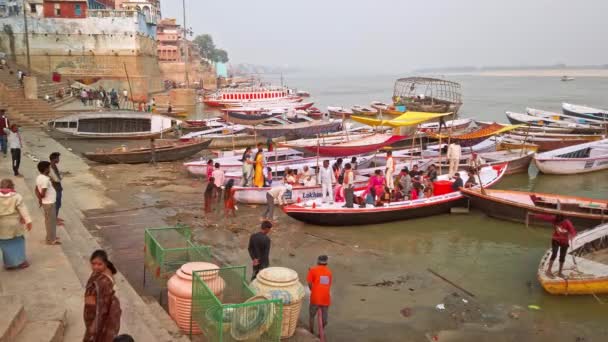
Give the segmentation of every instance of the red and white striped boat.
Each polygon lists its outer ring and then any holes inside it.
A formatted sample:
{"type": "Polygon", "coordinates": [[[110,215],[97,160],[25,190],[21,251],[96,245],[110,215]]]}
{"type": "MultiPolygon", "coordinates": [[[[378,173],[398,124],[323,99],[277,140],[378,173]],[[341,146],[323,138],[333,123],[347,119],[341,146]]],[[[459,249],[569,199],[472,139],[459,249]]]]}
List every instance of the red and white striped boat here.
{"type": "Polygon", "coordinates": [[[248,88],[226,89],[222,89],[215,93],[204,98],[203,103],[208,106],[213,107],[242,106],[252,106],[254,107],[266,102],[275,102],[279,101],[294,102],[300,102],[303,100],[300,96],[292,95],[290,89],[283,87],[266,87],[262,88],[248,88]]]}

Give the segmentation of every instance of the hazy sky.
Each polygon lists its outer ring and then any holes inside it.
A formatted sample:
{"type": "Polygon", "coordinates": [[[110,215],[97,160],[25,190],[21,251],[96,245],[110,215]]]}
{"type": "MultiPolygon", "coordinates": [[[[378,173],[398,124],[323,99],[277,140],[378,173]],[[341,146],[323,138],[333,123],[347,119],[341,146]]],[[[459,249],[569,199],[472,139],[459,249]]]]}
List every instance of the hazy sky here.
{"type": "MultiPolygon", "coordinates": [[[[285,65],[308,68],[400,72],[422,67],[555,64],[608,64],[608,26],[606,19],[608,12],[608,0],[400,0],[214,0],[186,0],[188,26],[193,28],[195,34],[210,33],[218,46],[227,50],[233,63],[250,63],[268,65],[285,65]]],[[[182,22],[182,0],[162,0],[163,17],[176,17],[182,22]]]]}

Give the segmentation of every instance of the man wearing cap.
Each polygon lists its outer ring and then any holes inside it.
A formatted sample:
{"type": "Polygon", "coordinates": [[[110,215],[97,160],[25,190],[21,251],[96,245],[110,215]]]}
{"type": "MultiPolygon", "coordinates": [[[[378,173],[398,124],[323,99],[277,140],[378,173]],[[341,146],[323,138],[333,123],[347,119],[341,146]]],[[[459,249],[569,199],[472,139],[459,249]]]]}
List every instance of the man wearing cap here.
{"type": "Polygon", "coordinates": [[[266,209],[263,215],[263,220],[274,220],[274,208],[275,202],[276,200],[280,206],[286,204],[284,198],[285,193],[292,190],[292,186],[290,184],[287,184],[273,187],[266,193],[267,205],[266,209]]]}
{"type": "Polygon", "coordinates": [[[314,334],[314,320],[319,310],[321,311],[323,328],[328,324],[328,309],[330,305],[330,290],[333,279],[331,271],[327,266],[328,260],[328,256],[324,255],[318,256],[317,266],[310,268],[307,277],[307,282],[311,292],[310,296],[309,315],[309,331],[314,334]]]}
{"type": "Polygon", "coordinates": [[[249,240],[248,251],[252,261],[253,271],[252,280],[256,278],[257,274],[263,269],[269,267],[269,255],[271,244],[271,240],[268,235],[269,235],[272,227],[272,223],[268,221],[263,221],[261,224],[261,230],[258,232],[251,235],[249,240]]]}

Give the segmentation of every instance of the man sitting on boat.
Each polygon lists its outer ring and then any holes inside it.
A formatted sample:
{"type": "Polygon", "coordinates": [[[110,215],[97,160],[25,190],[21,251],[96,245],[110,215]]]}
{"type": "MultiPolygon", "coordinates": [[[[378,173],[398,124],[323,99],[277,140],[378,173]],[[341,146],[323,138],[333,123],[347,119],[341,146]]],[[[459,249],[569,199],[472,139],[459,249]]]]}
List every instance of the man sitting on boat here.
{"type": "Polygon", "coordinates": [[[454,178],[454,182],[452,184],[452,190],[455,191],[459,191],[459,187],[463,187],[463,181],[458,172],[456,172],[453,177],[454,178]]]}
{"type": "Polygon", "coordinates": [[[552,251],[549,264],[546,271],[546,276],[552,278],[553,278],[552,267],[557,255],[559,249],[559,264],[558,277],[565,278],[562,272],[568,249],[570,245],[570,241],[575,237],[577,233],[571,221],[567,219],[562,215],[533,214],[532,217],[552,224],[554,228],[554,231],[552,235],[552,251]]]}

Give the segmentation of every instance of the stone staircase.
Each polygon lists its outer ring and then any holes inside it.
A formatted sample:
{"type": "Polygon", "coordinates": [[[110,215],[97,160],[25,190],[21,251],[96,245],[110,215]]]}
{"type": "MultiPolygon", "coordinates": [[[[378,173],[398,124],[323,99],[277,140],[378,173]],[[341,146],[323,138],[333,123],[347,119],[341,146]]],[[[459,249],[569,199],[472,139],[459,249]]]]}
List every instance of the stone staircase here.
{"type": "Polygon", "coordinates": [[[25,311],[23,302],[17,295],[7,295],[5,296],[0,296],[0,305],[3,313],[0,317],[0,342],[27,342],[31,341],[48,342],[61,342],[64,340],[65,320],[65,311],[56,313],[50,316],[45,316],[44,320],[38,319],[39,313],[35,314],[31,314],[25,311]]]}
{"type": "Polygon", "coordinates": [[[58,113],[55,109],[77,99],[74,97],[66,96],[62,99],[58,99],[50,103],[44,100],[45,95],[55,97],[59,89],[69,89],[69,81],[65,80],[56,83],[51,81],[47,76],[40,74],[32,74],[37,77],[38,87],[38,99],[26,99],[24,95],[23,89],[17,78],[17,66],[10,64],[0,71],[0,109],[4,109],[12,122],[25,127],[29,127],[45,125],[47,121],[53,118],[64,115],[63,113],[58,113]]]}

